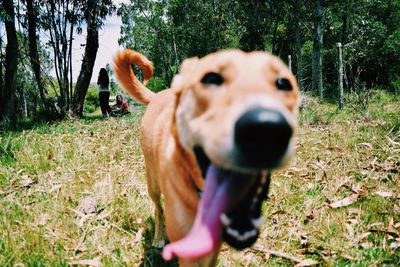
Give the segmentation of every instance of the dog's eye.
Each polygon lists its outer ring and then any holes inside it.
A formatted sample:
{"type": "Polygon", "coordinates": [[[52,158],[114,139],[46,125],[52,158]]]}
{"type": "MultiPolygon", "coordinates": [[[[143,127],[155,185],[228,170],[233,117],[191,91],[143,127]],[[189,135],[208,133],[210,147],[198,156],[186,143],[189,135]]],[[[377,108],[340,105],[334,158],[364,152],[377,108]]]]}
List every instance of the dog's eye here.
{"type": "Polygon", "coordinates": [[[200,82],[208,86],[217,86],[221,85],[224,81],[224,79],[220,74],[213,72],[212,72],[205,74],[205,75],[200,82]]]}
{"type": "Polygon", "coordinates": [[[276,85],[278,89],[286,91],[290,91],[292,90],[292,86],[289,80],[285,78],[280,78],[276,80],[276,85]]]}

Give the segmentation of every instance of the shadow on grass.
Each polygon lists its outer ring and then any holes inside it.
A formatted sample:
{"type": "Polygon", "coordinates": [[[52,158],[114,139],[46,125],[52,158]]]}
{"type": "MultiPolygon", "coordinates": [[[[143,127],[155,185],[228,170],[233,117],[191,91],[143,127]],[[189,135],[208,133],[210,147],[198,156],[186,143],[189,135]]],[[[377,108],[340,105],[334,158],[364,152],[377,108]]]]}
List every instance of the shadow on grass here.
{"type": "Polygon", "coordinates": [[[142,240],[142,244],[144,248],[143,262],[138,266],[143,267],[174,267],[178,266],[178,261],[175,259],[171,261],[165,261],[162,257],[161,252],[162,254],[162,249],[159,249],[152,246],[152,242],[154,234],[154,224],[153,217],[149,217],[146,222],[146,229],[142,240]]]}
{"type": "Polygon", "coordinates": [[[86,114],[80,119],[86,122],[92,122],[100,120],[104,120],[105,119],[102,114],[86,114]]]}

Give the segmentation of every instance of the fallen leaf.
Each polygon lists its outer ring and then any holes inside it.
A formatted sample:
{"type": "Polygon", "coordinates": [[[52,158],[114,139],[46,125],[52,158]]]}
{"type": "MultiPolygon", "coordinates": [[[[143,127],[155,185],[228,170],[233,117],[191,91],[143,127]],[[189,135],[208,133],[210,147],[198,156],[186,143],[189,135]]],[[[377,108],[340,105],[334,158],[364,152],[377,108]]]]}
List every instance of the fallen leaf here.
{"type": "Polygon", "coordinates": [[[383,197],[398,198],[400,198],[400,193],[396,193],[388,191],[377,191],[376,194],[383,197]]]}
{"type": "Polygon", "coordinates": [[[56,184],[58,185],[54,185],[49,191],[49,193],[51,193],[61,188],[63,186],[60,184],[56,184]]]}
{"type": "Polygon", "coordinates": [[[46,225],[49,220],[50,220],[50,216],[47,214],[41,214],[37,221],[37,225],[41,226],[46,225]]]}
{"type": "Polygon", "coordinates": [[[368,143],[360,143],[357,145],[367,147],[368,148],[372,148],[372,144],[368,143]]]}
{"type": "Polygon", "coordinates": [[[142,238],[143,233],[145,229],[145,227],[143,226],[141,227],[140,227],[138,231],[136,233],[135,237],[133,241],[133,243],[138,243],[142,238]]]}
{"type": "Polygon", "coordinates": [[[394,225],[394,221],[392,217],[389,220],[389,224],[386,230],[389,233],[396,234],[394,235],[400,236],[400,232],[395,228],[398,228],[394,225]]]}
{"type": "Polygon", "coordinates": [[[329,167],[328,163],[327,163],[323,161],[315,161],[317,162],[313,163],[312,167],[315,169],[323,169],[321,170],[325,171],[329,169],[329,167]]]}
{"type": "Polygon", "coordinates": [[[396,146],[400,146],[400,143],[395,141],[388,136],[387,137],[388,140],[392,145],[396,146]]]}
{"type": "Polygon", "coordinates": [[[337,208],[341,207],[348,206],[356,202],[359,197],[359,195],[357,194],[352,194],[352,195],[340,200],[330,204],[328,205],[333,208],[337,208]]]}
{"type": "Polygon", "coordinates": [[[320,262],[318,262],[316,261],[311,259],[307,259],[305,260],[304,260],[301,262],[295,265],[295,267],[311,266],[316,265],[320,262]]]}
{"type": "Polygon", "coordinates": [[[108,210],[110,211],[102,211],[99,215],[98,213],[97,220],[101,220],[105,219],[111,215],[112,214],[112,210],[108,210]]]}
{"type": "Polygon", "coordinates": [[[88,197],[81,199],[79,204],[77,208],[77,210],[85,214],[92,214],[97,212],[97,198],[95,197],[88,197]]]}
{"type": "Polygon", "coordinates": [[[95,258],[93,259],[74,260],[71,260],[70,263],[72,265],[82,265],[95,267],[99,267],[103,266],[100,259],[98,258],[95,258]]]}
{"type": "Polygon", "coordinates": [[[359,214],[360,213],[360,209],[358,208],[348,208],[348,213],[351,214],[359,214]]]}
{"type": "Polygon", "coordinates": [[[364,233],[363,233],[355,239],[355,244],[359,243],[361,241],[370,235],[371,235],[371,232],[366,232],[364,233]]]}
{"type": "Polygon", "coordinates": [[[399,213],[400,211],[400,206],[395,204],[393,208],[394,213],[399,213]]]}
{"type": "Polygon", "coordinates": [[[348,231],[348,239],[351,240],[354,238],[354,234],[355,232],[353,228],[350,224],[344,223],[346,224],[344,224],[346,228],[348,231]]]}
{"type": "Polygon", "coordinates": [[[341,178],[343,177],[338,178],[340,177],[336,178],[340,181],[342,181],[336,186],[336,190],[335,188],[334,193],[338,192],[342,186],[344,186],[353,178],[352,176],[349,176],[345,177],[341,178]]]}
{"type": "Polygon", "coordinates": [[[394,242],[390,244],[390,248],[394,250],[395,249],[400,248],[400,242],[394,242]]]}
{"type": "Polygon", "coordinates": [[[363,197],[367,195],[368,195],[368,190],[367,190],[362,186],[364,185],[358,184],[353,184],[351,188],[353,192],[358,194],[360,196],[358,197],[363,197]]]}
{"type": "Polygon", "coordinates": [[[371,242],[365,242],[359,245],[361,246],[361,247],[365,249],[368,249],[373,247],[373,243],[371,242]]]}
{"type": "Polygon", "coordinates": [[[346,217],[346,222],[348,222],[353,225],[355,225],[359,224],[360,220],[359,222],[358,218],[354,217],[348,217],[347,219],[346,217]]]}
{"type": "Polygon", "coordinates": [[[21,186],[24,187],[28,187],[35,182],[34,181],[34,180],[27,175],[23,175],[22,177],[21,175],[21,186]]]}

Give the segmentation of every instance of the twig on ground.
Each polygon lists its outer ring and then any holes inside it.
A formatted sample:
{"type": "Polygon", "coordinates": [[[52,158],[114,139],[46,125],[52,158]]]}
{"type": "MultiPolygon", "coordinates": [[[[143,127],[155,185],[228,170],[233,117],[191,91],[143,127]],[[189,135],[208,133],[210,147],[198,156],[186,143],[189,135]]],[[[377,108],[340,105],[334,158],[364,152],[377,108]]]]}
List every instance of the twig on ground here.
{"type": "Polygon", "coordinates": [[[278,257],[290,260],[297,263],[295,266],[299,267],[308,266],[312,266],[317,264],[320,263],[316,261],[311,259],[306,259],[283,252],[281,252],[262,247],[263,246],[257,245],[253,246],[250,250],[257,252],[259,252],[272,255],[278,257]]]}
{"type": "Polygon", "coordinates": [[[300,263],[305,260],[301,258],[293,255],[288,254],[288,253],[276,251],[271,249],[265,248],[259,245],[255,245],[249,250],[252,250],[256,252],[266,253],[275,256],[293,261],[297,263],[300,263]]]}

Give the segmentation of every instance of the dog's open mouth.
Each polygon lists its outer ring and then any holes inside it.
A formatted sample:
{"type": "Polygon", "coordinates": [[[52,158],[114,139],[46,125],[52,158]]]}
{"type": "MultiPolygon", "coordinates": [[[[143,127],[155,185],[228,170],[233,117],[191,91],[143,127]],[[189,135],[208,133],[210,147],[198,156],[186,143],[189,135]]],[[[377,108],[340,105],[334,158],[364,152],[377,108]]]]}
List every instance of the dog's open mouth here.
{"type": "Polygon", "coordinates": [[[206,181],[204,189],[194,224],[190,232],[184,239],[168,245],[163,249],[163,257],[168,260],[175,256],[186,258],[197,258],[205,256],[215,250],[224,241],[233,247],[238,249],[242,249],[251,246],[256,240],[259,234],[259,227],[262,221],[261,212],[262,202],[266,199],[268,191],[270,179],[269,174],[265,171],[258,173],[247,174],[223,169],[216,166],[209,161],[202,150],[197,148],[195,152],[200,166],[206,181]]]}

